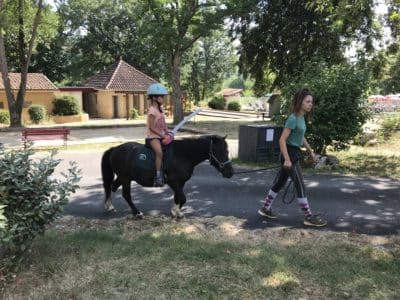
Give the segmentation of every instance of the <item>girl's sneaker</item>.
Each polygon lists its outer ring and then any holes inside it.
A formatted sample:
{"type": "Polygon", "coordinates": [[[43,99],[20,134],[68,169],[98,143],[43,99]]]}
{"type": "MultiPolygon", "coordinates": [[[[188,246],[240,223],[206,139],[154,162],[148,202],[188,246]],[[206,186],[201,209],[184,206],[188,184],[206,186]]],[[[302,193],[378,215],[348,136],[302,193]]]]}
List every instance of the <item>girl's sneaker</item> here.
{"type": "Polygon", "coordinates": [[[277,216],[271,211],[273,210],[268,210],[264,205],[262,208],[258,210],[258,213],[261,215],[270,219],[277,219],[277,216]]]}
{"type": "Polygon", "coordinates": [[[154,182],[153,186],[156,187],[163,187],[164,185],[163,179],[162,176],[156,176],[154,180],[154,182]]]}
{"type": "Polygon", "coordinates": [[[308,226],[321,227],[325,226],[327,225],[327,221],[323,219],[318,215],[310,215],[312,216],[307,216],[304,221],[304,225],[308,226]]]}

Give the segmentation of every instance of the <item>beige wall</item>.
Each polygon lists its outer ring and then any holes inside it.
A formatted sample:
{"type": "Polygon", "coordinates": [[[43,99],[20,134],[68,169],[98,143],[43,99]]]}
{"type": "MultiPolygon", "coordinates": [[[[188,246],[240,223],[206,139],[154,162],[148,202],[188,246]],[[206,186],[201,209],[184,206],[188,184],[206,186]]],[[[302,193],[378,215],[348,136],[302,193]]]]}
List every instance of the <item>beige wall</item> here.
{"type": "MultiPolygon", "coordinates": [[[[43,105],[46,108],[47,114],[51,114],[53,106],[53,100],[55,99],[55,95],[57,91],[27,91],[25,96],[25,100],[23,109],[22,114],[22,123],[30,122],[29,114],[28,109],[31,104],[43,105]]],[[[4,109],[8,110],[8,104],[5,92],[0,90],[0,100],[3,104],[4,109]]],[[[14,95],[16,98],[16,93],[14,95]]]]}
{"type": "MultiPolygon", "coordinates": [[[[97,113],[99,118],[114,118],[114,102],[113,98],[114,96],[118,97],[118,118],[126,118],[132,108],[135,107],[134,94],[130,93],[129,94],[123,93],[116,93],[112,91],[103,91],[97,91],[97,113]],[[128,112],[127,109],[127,97],[128,99],[128,112]]],[[[145,100],[145,95],[139,93],[139,113],[144,114],[147,107],[145,100]]]]}
{"type": "MultiPolygon", "coordinates": [[[[116,96],[118,97],[118,118],[126,118],[132,108],[136,106],[138,109],[140,114],[143,115],[147,113],[149,102],[146,95],[141,93],[139,94],[132,94],[132,92],[128,94],[124,93],[118,93],[111,91],[101,90],[97,92],[97,116],[100,118],[114,118],[114,102],[113,97],[116,96]],[[127,105],[126,103],[128,97],[128,112],[127,109],[127,105]],[[138,96],[138,103],[134,99],[138,96]]],[[[170,107],[170,95],[166,99],[164,106],[166,110],[170,107]]]]}

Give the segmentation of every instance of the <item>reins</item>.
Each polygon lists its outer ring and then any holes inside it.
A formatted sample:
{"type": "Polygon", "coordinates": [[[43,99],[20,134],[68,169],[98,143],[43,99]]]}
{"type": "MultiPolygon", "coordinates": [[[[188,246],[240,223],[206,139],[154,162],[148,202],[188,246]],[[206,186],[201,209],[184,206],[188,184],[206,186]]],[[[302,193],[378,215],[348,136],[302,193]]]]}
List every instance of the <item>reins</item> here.
{"type": "MultiPolygon", "coordinates": [[[[294,186],[293,187],[293,194],[290,200],[285,200],[288,193],[291,185],[292,185],[293,181],[289,178],[285,188],[282,197],[282,202],[285,204],[291,204],[293,201],[295,197],[295,193],[294,186]]],[[[257,172],[262,171],[278,169],[282,166],[278,165],[280,166],[274,166],[265,168],[261,168],[252,170],[244,171],[234,172],[234,174],[241,174],[257,172]]],[[[273,185],[277,179],[277,177],[275,177],[274,181],[273,185]]]]}
{"type": "Polygon", "coordinates": [[[257,169],[244,171],[234,172],[233,173],[234,175],[239,174],[251,173],[256,172],[268,170],[277,169],[281,167],[279,166],[275,166],[271,167],[257,169]]]}

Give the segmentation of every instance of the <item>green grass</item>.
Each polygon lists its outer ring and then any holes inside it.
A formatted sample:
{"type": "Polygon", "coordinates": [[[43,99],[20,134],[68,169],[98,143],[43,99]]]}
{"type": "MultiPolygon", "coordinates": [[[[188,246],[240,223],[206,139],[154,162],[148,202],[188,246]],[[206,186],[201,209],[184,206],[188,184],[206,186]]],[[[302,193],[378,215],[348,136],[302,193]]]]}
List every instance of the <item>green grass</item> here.
{"type": "Polygon", "coordinates": [[[352,146],[349,150],[337,152],[330,152],[329,154],[336,156],[340,162],[338,167],[331,170],[325,168],[321,171],[328,171],[334,173],[359,175],[364,176],[376,176],[383,177],[400,178],[400,132],[395,132],[389,139],[377,145],[368,147],[352,146]]]}
{"type": "Polygon", "coordinates": [[[101,224],[96,224],[97,229],[91,229],[87,220],[81,222],[78,232],[71,229],[73,222],[66,222],[63,227],[54,227],[36,241],[26,262],[21,266],[23,270],[3,290],[3,298],[62,299],[244,299],[295,299],[302,298],[311,299],[342,298],[363,299],[393,299],[400,288],[400,244],[398,239],[391,240],[381,248],[375,248],[370,241],[363,239],[353,239],[339,234],[322,232],[319,236],[303,230],[247,231],[241,229],[237,220],[222,218],[199,220],[184,220],[180,222],[148,218],[141,222],[124,219],[116,222],[105,221],[101,224]]]}

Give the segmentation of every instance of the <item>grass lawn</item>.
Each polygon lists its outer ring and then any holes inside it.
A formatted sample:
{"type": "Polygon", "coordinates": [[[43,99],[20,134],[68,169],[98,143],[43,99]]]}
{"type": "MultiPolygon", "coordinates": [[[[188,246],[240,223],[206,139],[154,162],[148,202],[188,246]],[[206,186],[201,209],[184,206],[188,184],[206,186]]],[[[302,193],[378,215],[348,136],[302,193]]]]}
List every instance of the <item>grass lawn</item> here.
{"type": "Polygon", "coordinates": [[[135,221],[129,218],[109,221],[65,218],[52,225],[45,235],[37,239],[27,259],[21,266],[21,271],[16,273],[12,281],[4,286],[2,291],[4,299],[286,299],[395,299],[400,286],[400,237],[376,237],[324,231],[279,228],[253,231],[241,229],[242,220],[225,217],[217,217],[210,219],[187,219],[177,222],[168,218],[149,217],[142,221],[135,221]]]}
{"type": "Polygon", "coordinates": [[[395,132],[389,140],[375,146],[367,147],[353,146],[347,151],[334,152],[328,153],[337,156],[340,162],[338,168],[332,170],[333,173],[348,174],[385,177],[400,178],[400,132],[395,132]]]}

